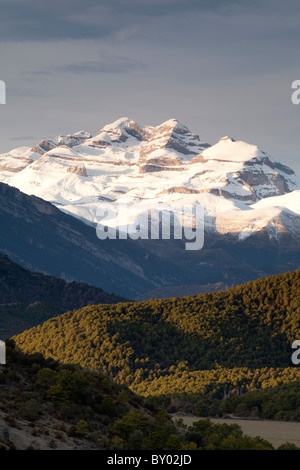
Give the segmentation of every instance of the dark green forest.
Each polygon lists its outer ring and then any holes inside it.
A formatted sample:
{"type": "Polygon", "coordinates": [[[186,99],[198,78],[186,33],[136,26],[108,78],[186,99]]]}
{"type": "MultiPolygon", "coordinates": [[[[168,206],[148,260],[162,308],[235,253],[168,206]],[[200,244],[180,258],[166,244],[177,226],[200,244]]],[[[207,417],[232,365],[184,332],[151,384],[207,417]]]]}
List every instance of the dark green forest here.
{"type": "MultiPolygon", "coordinates": [[[[144,399],[137,396],[125,386],[117,385],[100,371],[87,371],[76,365],[64,365],[52,359],[46,359],[39,353],[28,355],[20,351],[12,340],[7,340],[6,344],[7,350],[7,364],[0,367],[0,403],[1,419],[4,415],[6,431],[0,435],[0,450],[14,450],[16,446],[12,437],[14,429],[18,429],[18,436],[29,429],[32,440],[28,450],[38,450],[37,438],[42,436],[48,450],[60,448],[62,444],[67,443],[69,449],[136,450],[273,450],[272,444],[260,438],[245,435],[237,424],[214,424],[207,419],[196,421],[189,428],[180,420],[174,421],[166,411],[155,405],[147,406],[144,399]]],[[[282,447],[291,446],[296,447],[286,442],[282,447]]]]}
{"type": "MultiPolygon", "coordinates": [[[[180,298],[121,303],[113,305],[92,305],[74,312],[67,312],[15,337],[16,344],[28,353],[39,352],[64,363],[74,363],[88,369],[101,370],[119,384],[125,384],[136,393],[160,402],[174,411],[182,408],[203,415],[222,415],[243,408],[241,397],[247,392],[269,389],[275,393],[284,384],[294,383],[294,395],[300,392],[300,371],[291,361],[292,350],[291,345],[293,341],[300,338],[300,270],[250,282],[225,291],[180,298]],[[237,406],[228,406],[230,401],[237,406]]],[[[273,406],[273,412],[265,413],[263,406],[249,405],[245,413],[256,412],[258,416],[273,418],[281,411],[286,411],[285,416],[290,419],[299,419],[299,400],[294,400],[289,409],[273,406]]]]}
{"type": "Polygon", "coordinates": [[[80,308],[89,304],[112,303],[116,303],[124,300],[123,298],[104,292],[101,288],[89,286],[90,285],[74,282],[70,282],[40,273],[35,273],[23,268],[10,260],[7,256],[0,254],[0,339],[4,339],[32,327],[68,310],[80,308]]]}

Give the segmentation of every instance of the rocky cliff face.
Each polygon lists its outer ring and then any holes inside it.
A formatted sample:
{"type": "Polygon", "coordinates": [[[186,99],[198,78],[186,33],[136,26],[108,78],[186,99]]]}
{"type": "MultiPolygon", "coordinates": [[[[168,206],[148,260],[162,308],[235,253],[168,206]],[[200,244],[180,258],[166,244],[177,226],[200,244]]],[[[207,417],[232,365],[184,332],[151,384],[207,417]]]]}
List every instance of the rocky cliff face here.
{"type": "Polygon", "coordinates": [[[182,170],[181,164],[188,162],[196,155],[208,147],[208,144],[202,143],[197,135],[191,133],[186,127],[181,124],[177,120],[173,119],[164,123],[157,127],[151,128],[147,128],[140,149],[139,165],[141,166],[140,170],[142,173],[147,172],[145,168],[151,171],[152,166],[158,167],[160,171],[165,170],[167,171],[170,167],[179,166],[176,170],[182,170]]]}

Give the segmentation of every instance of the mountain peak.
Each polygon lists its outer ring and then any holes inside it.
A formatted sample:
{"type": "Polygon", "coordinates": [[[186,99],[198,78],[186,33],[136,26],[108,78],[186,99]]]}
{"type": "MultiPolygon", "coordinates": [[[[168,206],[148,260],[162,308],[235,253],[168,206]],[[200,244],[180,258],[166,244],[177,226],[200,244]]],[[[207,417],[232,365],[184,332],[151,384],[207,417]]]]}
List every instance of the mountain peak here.
{"type": "Polygon", "coordinates": [[[189,129],[184,125],[180,123],[177,119],[173,118],[169,119],[170,120],[165,121],[154,129],[158,132],[165,131],[172,134],[175,133],[185,134],[186,133],[190,133],[189,129]]]}
{"type": "Polygon", "coordinates": [[[123,117],[105,126],[100,130],[99,134],[92,139],[94,143],[104,143],[108,145],[114,142],[123,142],[127,140],[130,136],[142,141],[143,132],[140,126],[134,121],[128,117],[123,117]]]}
{"type": "Polygon", "coordinates": [[[147,172],[158,171],[190,162],[193,157],[201,153],[208,145],[200,141],[199,136],[192,133],[187,127],[183,125],[175,118],[172,118],[155,127],[144,128],[145,136],[144,140],[141,145],[139,162],[144,165],[139,169],[142,173],[147,172]]]}
{"type": "Polygon", "coordinates": [[[52,138],[48,139],[41,140],[37,145],[35,145],[30,149],[29,154],[30,157],[33,161],[50,151],[57,147],[66,146],[70,148],[81,144],[85,141],[91,138],[91,134],[87,131],[81,130],[81,131],[71,134],[66,135],[62,134],[52,138]]]}
{"type": "Polygon", "coordinates": [[[207,149],[203,152],[203,156],[206,158],[215,160],[237,162],[245,162],[256,158],[263,155],[257,146],[241,141],[236,141],[230,137],[226,136],[219,140],[216,144],[207,149]]]}
{"type": "Polygon", "coordinates": [[[107,130],[123,128],[124,126],[125,125],[130,123],[131,122],[135,122],[128,117],[122,117],[108,124],[101,128],[100,132],[103,131],[107,130]]]}
{"type": "Polygon", "coordinates": [[[88,132],[84,130],[79,130],[81,131],[76,132],[71,136],[76,137],[77,137],[81,139],[87,139],[91,138],[91,134],[88,132]]]}
{"type": "Polygon", "coordinates": [[[165,121],[159,126],[158,127],[162,126],[166,126],[174,128],[176,127],[178,128],[187,129],[187,127],[182,124],[175,118],[171,118],[171,119],[165,121]]]}
{"type": "Polygon", "coordinates": [[[218,141],[221,142],[235,142],[235,138],[234,140],[233,138],[229,136],[225,136],[223,137],[218,141]]]}

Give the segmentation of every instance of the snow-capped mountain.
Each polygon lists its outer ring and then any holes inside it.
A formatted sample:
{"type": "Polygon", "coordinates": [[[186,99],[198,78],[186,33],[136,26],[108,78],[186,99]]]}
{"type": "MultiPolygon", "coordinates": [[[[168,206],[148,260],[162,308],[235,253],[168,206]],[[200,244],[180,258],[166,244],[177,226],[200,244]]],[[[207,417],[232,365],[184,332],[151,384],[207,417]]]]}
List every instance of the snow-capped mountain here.
{"type": "Polygon", "coordinates": [[[98,134],[92,137],[88,132],[82,131],[70,135],[42,141],[32,148],[22,147],[0,155],[0,181],[17,188],[27,194],[37,196],[52,203],[62,210],[91,223],[98,223],[96,212],[99,205],[108,201],[112,203],[125,202],[133,206],[146,203],[165,204],[172,208],[177,205],[198,202],[205,207],[205,231],[223,234],[234,234],[242,241],[255,232],[268,231],[269,237],[277,239],[279,233],[287,232],[297,239],[300,233],[300,183],[293,170],[277,161],[256,146],[224,136],[214,145],[209,145],[173,118],[157,126],[140,126],[129,118],[123,118],[102,128],[98,134]]]}

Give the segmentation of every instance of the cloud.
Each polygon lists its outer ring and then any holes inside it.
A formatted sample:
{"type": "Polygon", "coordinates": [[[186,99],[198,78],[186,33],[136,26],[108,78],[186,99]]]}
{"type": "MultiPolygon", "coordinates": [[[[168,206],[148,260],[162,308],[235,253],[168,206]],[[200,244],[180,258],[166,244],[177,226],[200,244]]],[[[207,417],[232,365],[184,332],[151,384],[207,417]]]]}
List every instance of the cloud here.
{"type": "Polygon", "coordinates": [[[146,65],[142,62],[138,60],[122,56],[119,56],[106,53],[99,53],[99,57],[95,60],[81,61],[66,63],[58,65],[53,65],[37,70],[33,70],[25,72],[24,75],[28,77],[33,77],[37,76],[39,79],[46,78],[53,75],[63,73],[79,75],[88,74],[121,74],[133,72],[146,68],[146,65]]]}
{"type": "Polygon", "coordinates": [[[39,136],[59,134],[67,126],[76,128],[99,126],[124,115],[132,115],[142,122],[160,122],[180,113],[184,122],[191,126],[209,141],[216,139],[224,132],[224,125],[245,140],[254,141],[276,157],[290,155],[300,168],[297,158],[299,143],[298,128],[299,108],[292,105],[290,98],[290,83],[299,77],[299,67],[296,61],[300,36],[299,22],[300,4],[299,0],[225,0],[100,0],[51,0],[0,0],[1,20],[0,36],[2,53],[1,78],[6,82],[9,105],[1,108],[2,127],[1,148],[11,149],[11,136],[35,134],[39,136]]]}
{"type": "Polygon", "coordinates": [[[231,11],[235,8],[245,8],[245,3],[241,0],[228,0],[225,5],[223,0],[162,0],[151,0],[147,1],[133,0],[102,0],[100,6],[98,0],[64,0],[63,2],[56,0],[49,2],[45,0],[0,0],[1,10],[1,30],[0,37],[2,41],[11,41],[28,40],[43,41],[65,39],[87,39],[106,38],[138,24],[142,30],[144,22],[150,21],[154,17],[160,17],[192,12],[198,13],[210,11],[231,11]]]}
{"type": "Polygon", "coordinates": [[[58,66],[54,69],[54,72],[60,72],[76,74],[97,73],[97,74],[102,73],[126,73],[134,71],[145,68],[145,64],[136,60],[124,57],[112,56],[102,56],[98,61],[79,62],[71,64],[67,64],[58,66]]]}

